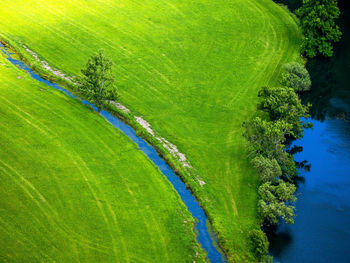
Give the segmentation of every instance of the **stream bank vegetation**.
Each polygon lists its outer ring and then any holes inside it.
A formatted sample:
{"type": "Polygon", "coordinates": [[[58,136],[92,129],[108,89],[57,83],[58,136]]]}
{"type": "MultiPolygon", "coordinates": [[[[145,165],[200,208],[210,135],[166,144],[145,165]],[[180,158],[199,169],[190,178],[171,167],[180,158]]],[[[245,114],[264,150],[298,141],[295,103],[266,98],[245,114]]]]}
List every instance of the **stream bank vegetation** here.
{"type": "Polygon", "coordinates": [[[340,15],[340,11],[337,4],[337,0],[303,0],[302,6],[296,11],[296,15],[299,17],[302,30],[304,35],[304,39],[302,45],[302,51],[307,57],[312,58],[318,55],[326,57],[331,57],[333,54],[333,44],[340,41],[342,34],[336,22],[340,15]]]}
{"type": "MultiPolygon", "coordinates": [[[[296,91],[304,90],[311,85],[307,71],[302,70],[303,74],[291,81],[289,77],[291,72],[290,68],[301,68],[294,63],[285,65],[281,83],[285,84],[278,87],[262,87],[258,94],[261,100],[258,105],[258,116],[249,121],[244,123],[245,131],[244,135],[249,144],[248,150],[251,162],[257,173],[260,178],[258,209],[261,219],[261,226],[263,230],[271,226],[277,225],[281,220],[289,224],[294,224],[295,208],[293,204],[296,200],[294,194],[296,190],[295,181],[297,174],[297,169],[294,161],[294,157],[290,152],[286,151],[286,144],[289,139],[297,139],[302,137],[304,129],[311,127],[311,124],[302,120],[308,118],[309,105],[303,105],[300,100],[296,91]]],[[[263,260],[269,260],[266,256],[268,249],[268,241],[261,229],[250,233],[252,242],[255,246],[255,253],[258,259],[263,260]]]]}
{"type": "Polygon", "coordinates": [[[87,98],[91,102],[97,106],[99,113],[105,100],[114,101],[118,98],[118,94],[116,89],[114,85],[115,76],[113,70],[113,61],[105,55],[105,52],[101,49],[89,59],[85,67],[81,71],[82,75],[78,79],[78,85],[80,90],[87,98]]]}

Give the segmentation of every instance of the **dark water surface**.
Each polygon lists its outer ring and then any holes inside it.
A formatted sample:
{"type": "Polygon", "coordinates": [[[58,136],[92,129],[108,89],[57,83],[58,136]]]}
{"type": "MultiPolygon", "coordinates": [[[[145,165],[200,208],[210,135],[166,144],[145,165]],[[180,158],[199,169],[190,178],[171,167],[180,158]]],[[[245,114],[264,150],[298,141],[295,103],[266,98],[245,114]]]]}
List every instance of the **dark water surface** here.
{"type": "MultiPolygon", "coordinates": [[[[336,47],[334,56],[330,59],[314,59],[309,61],[307,65],[313,82],[312,91],[302,97],[304,101],[310,101],[313,105],[311,112],[312,117],[310,121],[314,124],[314,128],[305,131],[304,138],[294,142],[294,145],[301,146],[303,150],[295,155],[295,159],[300,162],[307,160],[310,165],[310,171],[301,170],[300,174],[305,182],[300,182],[297,194],[298,199],[296,203],[297,215],[294,225],[282,225],[278,228],[277,233],[271,240],[271,246],[270,251],[276,261],[283,263],[312,262],[350,262],[350,7],[350,3],[346,1],[338,1],[342,14],[339,22],[343,35],[343,39],[336,47]]],[[[280,0],[286,4],[291,3],[291,9],[296,8],[300,2],[296,0],[280,0]]]]}
{"type": "MultiPolygon", "coordinates": [[[[145,153],[161,171],[171,183],[180,196],[190,212],[197,222],[194,230],[197,240],[206,251],[209,259],[213,263],[219,263],[227,261],[223,253],[218,245],[217,239],[212,230],[208,219],[196,199],[186,187],[186,186],[162,158],[157,154],[156,150],[140,137],[138,137],[133,129],[106,111],[102,110],[101,115],[110,123],[121,131],[138,145],[139,149],[145,153]]],[[[13,64],[29,73],[31,77],[49,86],[59,90],[71,97],[76,98],[72,93],[56,84],[42,78],[37,74],[35,73],[22,62],[11,57],[12,54],[0,43],[0,50],[6,55],[8,60],[13,64]]],[[[96,110],[98,109],[92,104],[82,99],[83,104],[87,104],[96,110]]]]}

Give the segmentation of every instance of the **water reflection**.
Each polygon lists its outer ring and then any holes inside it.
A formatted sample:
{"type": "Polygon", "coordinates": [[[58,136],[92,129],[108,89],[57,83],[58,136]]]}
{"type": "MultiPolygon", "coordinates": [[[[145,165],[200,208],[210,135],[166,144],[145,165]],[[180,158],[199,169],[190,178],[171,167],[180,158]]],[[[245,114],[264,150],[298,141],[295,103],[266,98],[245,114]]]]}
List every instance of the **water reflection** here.
{"type": "Polygon", "coordinates": [[[293,241],[293,237],[291,233],[288,229],[285,229],[285,230],[277,232],[273,232],[269,235],[270,245],[271,246],[270,253],[274,255],[276,257],[280,257],[281,255],[285,250],[285,249],[289,247],[293,241]]]}

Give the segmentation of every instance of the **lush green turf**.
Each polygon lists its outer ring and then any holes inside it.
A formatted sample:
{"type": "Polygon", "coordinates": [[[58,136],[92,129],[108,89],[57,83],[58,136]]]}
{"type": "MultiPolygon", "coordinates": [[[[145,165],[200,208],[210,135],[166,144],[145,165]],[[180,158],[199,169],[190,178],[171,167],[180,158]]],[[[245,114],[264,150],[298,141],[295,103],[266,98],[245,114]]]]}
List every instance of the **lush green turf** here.
{"type": "Polygon", "coordinates": [[[147,157],[124,135],[87,107],[52,88],[39,84],[7,62],[0,55],[0,248],[0,262],[183,262],[202,261],[196,257],[196,251],[199,251],[192,228],[192,220],[180,198],[167,180],[147,157]]]}
{"type": "Polygon", "coordinates": [[[133,111],[143,116],[163,136],[178,146],[187,156],[195,170],[206,183],[202,189],[197,182],[191,181],[191,187],[196,191],[214,223],[214,228],[219,234],[220,241],[232,259],[242,262],[252,260],[247,238],[248,231],[257,226],[256,204],[257,196],[256,192],[257,178],[253,176],[245,154],[246,143],[243,139],[241,124],[254,113],[257,100],[257,91],[262,85],[275,85],[282,64],[297,59],[300,40],[300,33],[294,20],[286,10],[269,0],[240,0],[230,1],[208,0],[142,0],[96,1],[74,0],[51,1],[35,0],[0,0],[0,31],[7,38],[18,43],[22,42],[39,54],[52,65],[71,74],[77,74],[90,55],[98,48],[104,48],[116,63],[121,101],[133,111]]]}

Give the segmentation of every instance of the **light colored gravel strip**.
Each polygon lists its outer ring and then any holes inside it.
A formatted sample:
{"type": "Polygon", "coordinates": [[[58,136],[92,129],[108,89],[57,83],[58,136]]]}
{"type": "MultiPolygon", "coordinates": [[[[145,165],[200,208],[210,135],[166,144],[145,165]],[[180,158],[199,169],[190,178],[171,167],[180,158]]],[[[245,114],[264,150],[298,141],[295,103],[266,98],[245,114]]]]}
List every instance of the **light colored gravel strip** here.
{"type": "MultiPolygon", "coordinates": [[[[140,116],[134,116],[135,120],[150,134],[163,145],[163,147],[169,151],[181,164],[185,168],[192,168],[192,167],[184,154],[179,151],[176,145],[173,144],[164,138],[159,136],[156,136],[150,124],[140,116]]],[[[41,60],[37,54],[24,45],[23,44],[24,49],[36,60],[41,63],[42,67],[44,68],[53,74],[57,76],[70,82],[74,83],[72,79],[60,71],[49,66],[48,62],[41,60]]],[[[111,101],[107,101],[113,105],[117,108],[125,113],[129,114],[130,110],[119,102],[111,101]]],[[[202,188],[205,183],[203,180],[197,179],[202,188]]]]}
{"type": "Polygon", "coordinates": [[[191,166],[187,159],[185,155],[178,150],[177,146],[169,142],[169,141],[162,137],[158,136],[155,135],[155,133],[148,122],[141,117],[139,116],[135,116],[136,121],[150,134],[163,145],[163,147],[167,149],[174,157],[178,159],[184,168],[191,168],[191,166]]]}
{"type": "Polygon", "coordinates": [[[49,66],[49,65],[46,61],[42,60],[40,60],[39,56],[34,52],[24,45],[23,44],[23,48],[36,60],[41,63],[42,67],[44,68],[56,76],[57,76],[68,81],[73,82],[71,78],[70,78],[60,71],[49,66]]]}

